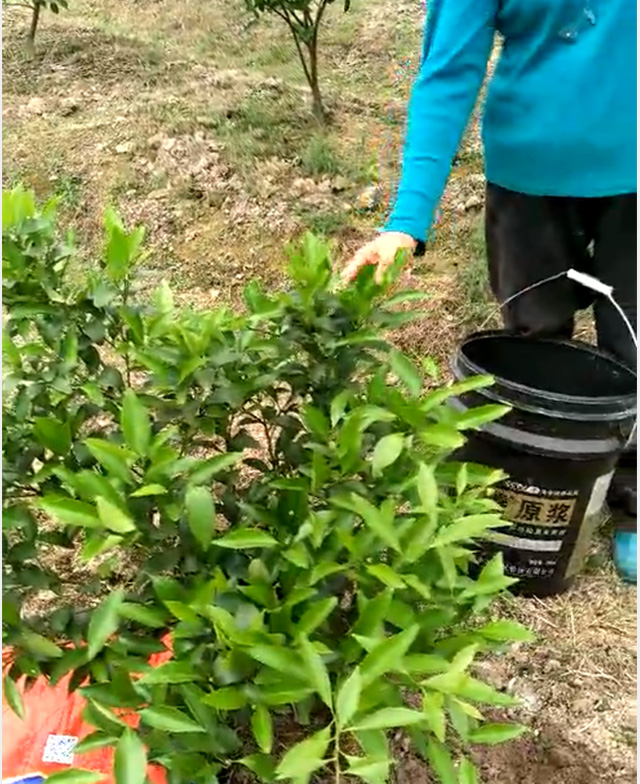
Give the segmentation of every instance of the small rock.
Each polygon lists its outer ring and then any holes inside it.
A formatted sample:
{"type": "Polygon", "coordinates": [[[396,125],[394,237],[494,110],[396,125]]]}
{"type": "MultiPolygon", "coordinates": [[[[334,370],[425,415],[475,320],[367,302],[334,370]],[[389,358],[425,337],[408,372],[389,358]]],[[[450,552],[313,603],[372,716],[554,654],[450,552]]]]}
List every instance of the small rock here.
{"type": "Polygon", "coordinates": [[[149,148],[154,149],[159,149],[164,139],[166,138],[164,134],[158,133],[148,139],[147,144],[149,148]]]}
{"type": "Polygon", "coordinates": [[[275,77],[268,77],[261,82],[259,86],[276,91],[282,90],[283,86],[282,80],[275,77]]]}
{"type": "Polygon", "coordinates": [[[364,189],[358,196],[356,200],[356,206],[359,210],[368,211],[372,211],[379,205],[382,194],[382,189],[377,185],[371,185],[364,189]]]}
{"type": "Polygon", "coordinates": [[[561,746],[552,746],[548,752],[548,757],[549,761],[555,768],[560,768],[575,766],[576,758],[575,752],[570,748],[561,746]]]}
{"type": "Polygon", "coordinates": [[[165,198],[168,194],[168,189],[159,189],[152,191],[148,194],[147,198],[150,200],[160,200],[165,198]]]}
{"type": "Polygon", "coordinates": [[[132,151],[134,146],[132,142],[125,142],[117,145],[116,144],[115,151],[118,154],[127,154],[132,151]]]}
{"type": "Polygon", "coordinates": [[[310,178],[295,178],[292,184],[292,190],[298,194],[310,193],[314,191],[316,186],[314,180],[310,178]]]}
{"type": "Polygon", "coordinates": [[[593,705],[593,700],[587,697],[583,697],[575,700],[571,706],[571,713],[574,715],[583,714],[592,711],[593,705]]]}
{"type": "Polygon", "coordinates": [[[333,193],[339,193],[347,190],[349,186],[349,182],[346,177],[339,175],[335,177],[331,183],[331,189],[333,193]]]}
{"type": "Polygon", "coordinates": [[[464,211],[467,212],[475,210],[481,209],[483,205],[483,201],[481,197],[477,196],[471,196],[464,204],[464,211]]]}
{"type": "Polygon", "coordinates": [[[175,145],[177,141],[174,137],[170,137],[168,138],[163,138],[161,144],[161,148],[166,151],[172,150],[175,145]]]}
{"type": "Polygon", "coordinates": [[[45,102],[42,98],[36,97],[32,97],[26,105],[27,112],[40,115],[44,114],[46,106],[45,102]]]}
{"type": "Polygon", "coordinates": [[[80,102],[74,97],[68,97],[60,100],[60,111],[63,116],[70,116],[78,111],[80,107],[80,102]]]}

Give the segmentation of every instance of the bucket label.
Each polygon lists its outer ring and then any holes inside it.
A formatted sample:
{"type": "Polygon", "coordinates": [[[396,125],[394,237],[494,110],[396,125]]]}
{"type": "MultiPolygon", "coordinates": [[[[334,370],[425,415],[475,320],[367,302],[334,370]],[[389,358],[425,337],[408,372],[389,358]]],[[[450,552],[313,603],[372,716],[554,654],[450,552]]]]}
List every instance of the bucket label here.
{"type": "Polygon", "coordinates": [[[571,497],[559,496],[551,491],[547,491],[543,494],[522,493],[511,490],[504,488],[496,489],[494,499],[503,508],[505,518],[514,523],[523,525],[521,532],[543,536],[554,536],[558,534],[554,529],[565,527],[570,523],[576,504],[577,492],[571,497]]]}
{"type": "Polygon", "coordinates": [[[519,555],[515,557],[505,558],[505,574],[521,578],[547,578],[555,576],[562,550],[577,506],[579,494],[578,490],[548,489],[525,484],[512,480],[507,480],[495,488],[494,499],[503,509],[504,518],[513,524],[502,531],[494,531],[486,537],[492,543],[519,555]]]}

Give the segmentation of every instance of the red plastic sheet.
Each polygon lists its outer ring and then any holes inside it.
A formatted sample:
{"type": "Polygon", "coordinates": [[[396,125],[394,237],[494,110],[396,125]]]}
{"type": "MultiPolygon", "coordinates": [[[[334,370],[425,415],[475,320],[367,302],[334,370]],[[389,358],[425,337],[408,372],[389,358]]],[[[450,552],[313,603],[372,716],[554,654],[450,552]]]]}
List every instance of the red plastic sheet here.
{"type": "MultiPolygon", "coordinates": [[[[21,720],[2,699],[2,784],[39,784],[50,774],[72,767],[78,767],[106,774],[104,781],[113,784],[112,773],[113,749],[100,749],[80,755],[73,754],[73,748],[78,741],[93,732],[94,728],[84,722],[81,715],[86,702],[78,692],[68,693],[69,676],[54,687],[50,687],[43,678],[36,681],[28,691],[23,691],[22,682],[18,684],[25,705],[25,719],[21,720]]],[[[148,774],[151,784],[166,784],[166,778],[163,770],[155,766],[149,766],[148,774]]],[[[150,663],[155,667],[170,658],[171,652],[151,656],[150,663]]],[[[122,719],[132,726],[136,725],[137,715],[126,716],[122,719]]],[[[9,664],[11,653],[3,650],[3,665],[9,664]]]]}

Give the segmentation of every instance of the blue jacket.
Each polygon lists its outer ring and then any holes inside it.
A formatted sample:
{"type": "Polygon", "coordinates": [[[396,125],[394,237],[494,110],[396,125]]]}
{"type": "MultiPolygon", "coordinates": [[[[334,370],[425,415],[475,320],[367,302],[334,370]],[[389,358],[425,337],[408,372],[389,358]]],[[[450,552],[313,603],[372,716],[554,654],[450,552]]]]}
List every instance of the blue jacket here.
{"type": "Polygon", "coordinates": [[[421,241],[425,239],[447,180],[452,161],[483,81],[496,30],[505,39],[488,91],[483,115],[486,179],[505,188],[532,195],[596,197],[636,192],[636,83],[636,45],[637,11],[636,0],[430,0],[424,41],[422,63],[410,100],[401,179],[395,205],[385,230],[402,231],[421,241]]]}

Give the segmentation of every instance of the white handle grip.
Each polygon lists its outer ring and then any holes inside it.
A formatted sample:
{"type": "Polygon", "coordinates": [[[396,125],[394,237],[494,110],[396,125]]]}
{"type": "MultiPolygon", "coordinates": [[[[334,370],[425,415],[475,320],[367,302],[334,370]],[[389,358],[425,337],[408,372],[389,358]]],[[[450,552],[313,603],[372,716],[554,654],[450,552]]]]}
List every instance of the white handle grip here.
{"type": "Polygon", "coordinates": [[[568,278],[575,281],[592,290],[610,298],[613,292],[613,287],[602,283],[599,279],[587,274],[570,268],[566,273],[568,278]]]}

